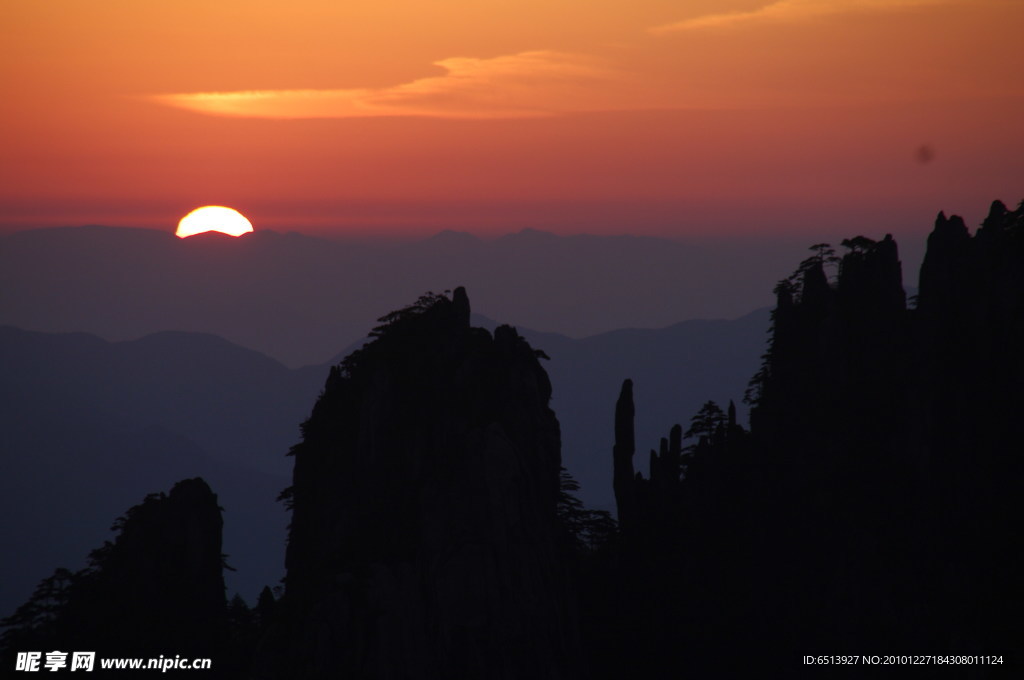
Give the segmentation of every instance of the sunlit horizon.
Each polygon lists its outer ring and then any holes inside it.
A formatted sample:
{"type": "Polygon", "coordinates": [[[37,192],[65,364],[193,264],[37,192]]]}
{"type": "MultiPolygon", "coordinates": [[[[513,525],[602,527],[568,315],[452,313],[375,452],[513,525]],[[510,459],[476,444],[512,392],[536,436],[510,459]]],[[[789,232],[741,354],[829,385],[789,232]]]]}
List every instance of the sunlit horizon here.
{"type": "Polygon", "coordinates": [[[819,232],[872,219],[925,233],[936,211],[969,213],[997,197],[1014,204],[1024,180],[1019,151],[1024,142],[1024,49],[1016,30],[1024,21],[1024,4],[981,0],[697,0],[684,6],[652,0],[629,4],[565,2],[554,12],[549,3],[529,0],[513,5],[447,0],[427,6],[407,0],[344,3],[304,0],[281,7],[240,2],[92,5],[64,0],[43,3],[15,0],[4,4],[0,25],[10,58],[1,65],[9,93],[0,128],[0,229],[63,224],[159,225],[203,202],[237,205],[260,227],[380,237],[423,237],[445,228],[490,235],[529,227],[561,233],[626,233],[677,237],[801,232],[814,240],[819,232]]]}

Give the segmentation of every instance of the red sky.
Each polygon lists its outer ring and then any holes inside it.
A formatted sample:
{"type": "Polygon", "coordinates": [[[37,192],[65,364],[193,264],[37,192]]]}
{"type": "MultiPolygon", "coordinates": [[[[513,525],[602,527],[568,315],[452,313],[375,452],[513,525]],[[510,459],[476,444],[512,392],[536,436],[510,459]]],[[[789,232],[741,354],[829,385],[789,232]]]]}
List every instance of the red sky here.
{"type": "Polygon", "coordinates": [[[1024,3],[1013,0],[638,0],[628,3],[606,0],[346,0],[261,1],[5,0],[0,11],[0,124],[0,229],[92,223],[173,229],[181,216],[202,204],[236,207],[259,228],[326,234],[427,235],[447,227],[487,235],[534,227],[564,233],[638,233],[677,236],[807,233],[809,238],[860,231],[927,230],[936,211],[958,212],[975,224],[995,197],[1015,204],[1024,194],[1024,3]]]}

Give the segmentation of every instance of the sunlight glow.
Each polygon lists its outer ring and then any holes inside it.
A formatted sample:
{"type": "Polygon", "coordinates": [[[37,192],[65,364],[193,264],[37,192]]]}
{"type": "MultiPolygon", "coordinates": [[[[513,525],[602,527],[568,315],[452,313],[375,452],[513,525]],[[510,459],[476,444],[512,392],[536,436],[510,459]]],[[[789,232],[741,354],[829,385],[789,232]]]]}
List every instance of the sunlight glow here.
{"type": "Polygon", "coordinates": [[[180,238],[184,238],[209,231],[215,231],[237,237],[253,231],[252,223],[239,212],[231,208],[220,206],[205,206],[193,210],[180,220],[175,234],[180,238]]]}

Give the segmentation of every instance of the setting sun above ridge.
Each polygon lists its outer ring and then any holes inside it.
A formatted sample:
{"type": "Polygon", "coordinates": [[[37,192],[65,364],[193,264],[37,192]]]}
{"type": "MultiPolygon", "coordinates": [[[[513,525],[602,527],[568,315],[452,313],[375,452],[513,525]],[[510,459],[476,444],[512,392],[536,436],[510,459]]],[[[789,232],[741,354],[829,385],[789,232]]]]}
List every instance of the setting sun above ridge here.
{"type": "Polygon", "coordinates": [[[237,211],[231,208],[220,206],[203,206],[192,211],[180,220],[175,234],[180,238],[184,238],[205,232],[214,231],[237,237],[254,231],[251,222],[237,211]]]}

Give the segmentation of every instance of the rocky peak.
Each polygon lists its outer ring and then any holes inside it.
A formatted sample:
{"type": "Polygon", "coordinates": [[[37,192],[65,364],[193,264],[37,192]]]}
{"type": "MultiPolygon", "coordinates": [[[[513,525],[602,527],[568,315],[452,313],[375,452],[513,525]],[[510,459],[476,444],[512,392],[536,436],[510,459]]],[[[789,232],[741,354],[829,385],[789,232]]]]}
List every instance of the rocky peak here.
{"type": "Polygon", "coordinates": [[[850,251],[842,258],[838,288],[840,300],[852,310],[858,310],[868,315],[883,314],[900,314],[905,310],[906,300],[902,282],[902,269],[899,258],[897,245],[891,234],[886,234],[883,240],[876,242],[860,236],[843,244],[849,244],[850,251]]]}
{"type": "MultiPolygon", "coordinates": [[[[41,584],[61,582],[60,604],[40,622],[32,613],[38,602],[31,600],[7,622],[15,628],[5,638],[43,647],[97,649],[108,655],[154,656],[171,650],[183,656],[210,656],[224,640],[226,603],[221,546],[222,517],[217,498],[205,481],[196,477],[176,483],[169,493],[151,494],[115,522],[116,538],[90,554],[90,567],[75,573],[57,569],[58,580],[48,579],[41,584]]],[[[34,597],[48,598],[46,587],[41,587],[34,597]]]]}
{"type": "Polygon", "coordinates": [[[469,326],[470,303],[464,289],[458,287],[451,296],[427,295],[411,306],[383,317],[372,341],[333,370],[309,420],[303,425],[303,441],[294,448],[293,518],[288,548],[285,605],[292,616],[268,665],[291,677],[573,677],[576,645],[572,610],[559,564],[556,504],[559,496],[560,436],[557,420],[548,405],[552,388],[536,352],[508,325],[493,333],[469,326]]]}

